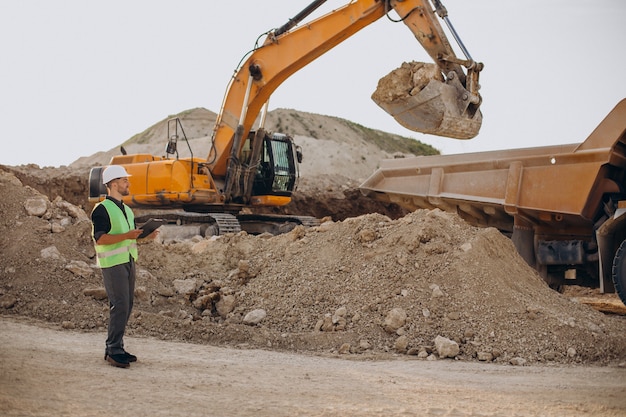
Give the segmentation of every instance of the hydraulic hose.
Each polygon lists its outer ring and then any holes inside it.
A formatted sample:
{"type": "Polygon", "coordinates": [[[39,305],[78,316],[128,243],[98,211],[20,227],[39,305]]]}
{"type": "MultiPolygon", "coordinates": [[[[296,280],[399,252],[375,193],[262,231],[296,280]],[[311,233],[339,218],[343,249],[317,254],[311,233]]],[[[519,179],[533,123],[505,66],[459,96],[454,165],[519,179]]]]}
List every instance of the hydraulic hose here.
{"type": "Polygon", "coordinates": [[[274,36],[278,36],[286,32],[295,26],[301,21],[309,15],[324,3],[327,1],[325,0],[316,0],[309,5],[286,23],[274,32],[274,36]]]}

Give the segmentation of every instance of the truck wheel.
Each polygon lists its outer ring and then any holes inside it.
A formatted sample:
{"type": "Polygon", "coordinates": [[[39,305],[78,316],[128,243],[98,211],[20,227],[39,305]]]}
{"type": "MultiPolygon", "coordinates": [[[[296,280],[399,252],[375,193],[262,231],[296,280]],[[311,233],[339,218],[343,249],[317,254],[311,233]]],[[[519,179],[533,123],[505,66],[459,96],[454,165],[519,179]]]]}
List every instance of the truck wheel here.
{"type": "Polygon", "coordinates": [[[624,304],[626,304],[626,240],[621,243],[616,253],[613,261],[612,274],[612,279],[617,293],[624,304]]]}

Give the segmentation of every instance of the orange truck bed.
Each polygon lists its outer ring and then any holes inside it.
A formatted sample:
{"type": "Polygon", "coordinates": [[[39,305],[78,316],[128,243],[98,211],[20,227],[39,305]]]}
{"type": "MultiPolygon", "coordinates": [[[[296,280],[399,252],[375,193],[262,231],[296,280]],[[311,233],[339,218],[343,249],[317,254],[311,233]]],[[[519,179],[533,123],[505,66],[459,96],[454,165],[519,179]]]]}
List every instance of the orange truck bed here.
{"type": "MultiPolygon", "coordinates": [[[[611,283],[597,279],[599,258],[595,230],[609,218],[613,222],[620,201],[626,200],[626,98],[614,108],[583,143],[453,155],[427,156],[382,161],[379,169],[360,186],[362,194],[379,200],[393,202],[411,210],[436,208],[457,213],[471,224],[496,227],[512,237],[521,255],[544,276],[550,284],[558,285],[572,283],[601,287],[606,290],[612,289],[611,283]]],[[[621,227],[614,225],[609,230],[616,239],[622,239],[621,227]]],[[[621,241],[612,243],[613,253],[621,241]]]]}

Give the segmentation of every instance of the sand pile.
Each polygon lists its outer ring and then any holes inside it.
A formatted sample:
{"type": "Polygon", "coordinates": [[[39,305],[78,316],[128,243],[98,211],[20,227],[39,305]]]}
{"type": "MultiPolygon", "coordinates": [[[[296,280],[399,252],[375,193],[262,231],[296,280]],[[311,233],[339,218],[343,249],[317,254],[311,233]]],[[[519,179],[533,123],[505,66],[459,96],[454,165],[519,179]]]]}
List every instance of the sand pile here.
{"type": "MultiPolygon", "coordinates": [[[[287,234],[273,237],[241,234],[164,244],[156,242],[141,245],[136,306],[128,330],[132,335],[151,335],[164,339],[303,352],[343,354],[357,359],[393,353],[408,358],[439,359],[444,357],[505,363],[610,363],[626,361],[626,320],[618,316],[606,316],[549,289],[516,253],[510,241],[495,230],[472,228],[455,215],[425,209],[394,220],[379,214],[369,214],[308,229],[299,227],[287,234]]],[[[60,198],[53,201],[17,180],[12,174],[0,171],[2,221],[0,225],[0,312],[4,315],[24,316],[55,323],[70,329],[104,332],[109,314],[89,235],[91,225],[83,211],[60,198]]]]}

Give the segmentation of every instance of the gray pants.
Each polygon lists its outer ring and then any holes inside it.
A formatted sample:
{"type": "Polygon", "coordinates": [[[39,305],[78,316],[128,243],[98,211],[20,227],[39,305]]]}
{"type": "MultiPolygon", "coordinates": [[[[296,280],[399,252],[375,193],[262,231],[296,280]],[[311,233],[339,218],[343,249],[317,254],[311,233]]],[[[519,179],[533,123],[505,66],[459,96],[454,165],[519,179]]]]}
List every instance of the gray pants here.
{"type": "Polygon", "coordinates": [[[102,268],[104,286],[108,296],[110,309],[110,317],[108,329],[108,336],[106,342],[106,352],[110,355],[124,353],[124,347],[123,338],[126,326],[133,307],[135,282],[135,264],[132,258],[129,263],[107,268],[102,268]]]}

